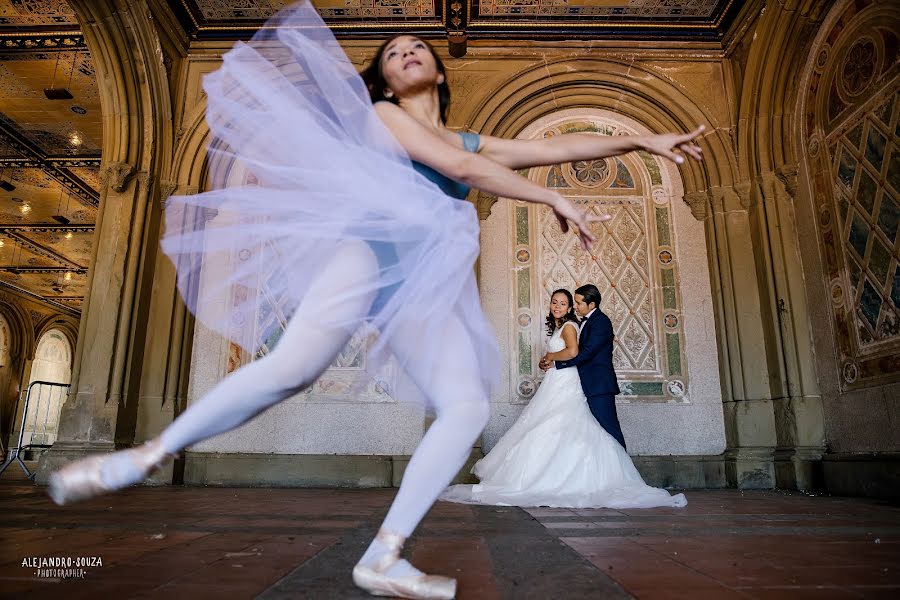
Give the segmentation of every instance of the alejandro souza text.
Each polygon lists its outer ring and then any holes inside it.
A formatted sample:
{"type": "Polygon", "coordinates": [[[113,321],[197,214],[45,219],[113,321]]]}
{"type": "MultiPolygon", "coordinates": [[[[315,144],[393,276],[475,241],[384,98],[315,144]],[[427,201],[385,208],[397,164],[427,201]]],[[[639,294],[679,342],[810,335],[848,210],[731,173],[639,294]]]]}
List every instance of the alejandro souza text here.
{"type": "Polygon", "coordinates": [[[78,578],[84,578],[86,573],[85,568],[103,566],[102,558],[98,556],[81,556],[75,557],[59,556],[51,557],[24,557],[20,567],[36,569],[36,576],[40,578],[59,578],[63,579],[78,578]]]}

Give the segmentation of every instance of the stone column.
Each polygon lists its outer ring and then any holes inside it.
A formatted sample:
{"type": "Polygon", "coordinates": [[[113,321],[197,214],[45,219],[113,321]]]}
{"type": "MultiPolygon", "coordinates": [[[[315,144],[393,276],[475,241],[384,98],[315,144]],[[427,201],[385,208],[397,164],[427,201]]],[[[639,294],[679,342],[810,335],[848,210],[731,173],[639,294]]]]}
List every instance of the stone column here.
{"type": "Polygon", "coordinates": [[[812,489],[821,486],[821,459],[824,452],[824,413],[815,372],[809,317],[806,301],[794,203],[797,187],[797,167],[789,166],[759,177],[762,202],[760,206],[768,252],[764,256],[770,273],[768,290],[774,310],[768,317],[768,325],[777,341],[771,352],[777,360],[777,379],[772,382],[777,447],[775,457],[777,487],[796,489],[812,489]]]}
{"type": "Polygon", "coordinates": [[[745,489],[774,487],[775,481],[773,454],[776,443],[773,405],[771,399],[767,344],[761,314],[760,279],[755,257],[757,251],[748,210],[751,200],[751,186],[745,183],[732,187],[715,187],[709,190],[708,202],[701,202],[695,197],[685,197],[695,215],[705,220],[711,267],[713,297],[717,304],[716,308],[726,435],[726,474],[729,485],[745,489]]]}
{"type": "Polygon", "coordinates": [[[81,318],[70,393],[60,414],[59,436],[52,449],[42,455],[38,475],[40,483],[64,463],[88,453],[109,451],[132,444],[138,412],[138,391],[142,375],[150,303],[158,243],[159,209],[152,204],[160,198],[159,175],[171,150],[171,100],[156,25],[146,0],[70,0],[95,61],[103,108],[103,152],[102,187],[87,292],[81,318]]]}

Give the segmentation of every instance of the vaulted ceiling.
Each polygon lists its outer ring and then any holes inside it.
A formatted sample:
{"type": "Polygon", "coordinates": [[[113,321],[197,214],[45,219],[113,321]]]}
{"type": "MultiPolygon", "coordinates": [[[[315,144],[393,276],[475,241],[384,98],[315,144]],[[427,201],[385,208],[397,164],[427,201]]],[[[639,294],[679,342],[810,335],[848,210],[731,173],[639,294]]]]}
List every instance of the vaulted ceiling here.
{"type": "MultiPolygon", "coordinates": [[[[0,286],[51,303],[64,312],[78,313],[85,293],[100,192],[100,164],[102,131],[101,108],[93,65],[75,15],[65,0],[0,0],[0,286]]],[[[492,38],[559,39],[655,39],[720,41],[733,22],[742,2],[738,0],[313,0],[316,7],[339,36],[370,36],[410,30],[437,38],[446,37],[454,57],[466,53],[466,40],[492,38]]],[[[289,1],[280,0],[168,0],[168,5],[192,40],[246,38],[289,1]]]]}
{"type": "Polygon", "coordinates": [[[99,196],[99,171],[102,131],[99,96],[91,56],[83,43],[73,11],[63,0],[0,0],[0,187],[0,285],[54,304],[66,313],[79,311],[84,297],[99,196]],[[66,98],[50,99],[44,90],[52,90],[66,98]]]}

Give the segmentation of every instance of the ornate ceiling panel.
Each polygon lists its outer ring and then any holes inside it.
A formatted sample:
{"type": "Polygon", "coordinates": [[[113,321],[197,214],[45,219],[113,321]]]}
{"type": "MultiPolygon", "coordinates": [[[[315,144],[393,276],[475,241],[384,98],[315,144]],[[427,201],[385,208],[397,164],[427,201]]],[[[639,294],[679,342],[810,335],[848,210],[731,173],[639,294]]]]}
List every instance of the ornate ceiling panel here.
{"type": "MultiPolygon", "coordinates": [[[[743,3],[735,0],[312,0],[328,24],[340,34],[369,34],[394,30],[415,29],[493,35],[536,37],[662,37],[719,39],[743,3]]],[[[289,2],[285,0],[168,0],[180,18],[193,38],[231,38],[246,37],[289,2]]]]}
{"type": "Polygon", "coordinates": [[[742,3],[734,0],[470,0],[463,16],[469,34],[481,33],[520,34],[530,31],[537,35],[549,33],[620,38],[645,38],[670,37],[684,39],[718,39],[730,25],[742,3]]]}
{"type": "Polygon", "coordinates": [[[65,0],[0,0],[0,28],[30,28],[45,29],[49,27],[79,28],[73,11],[65,0]]]}
{"type": "MultiPolygon", "coordinates": [[[[367,32],[397,29],[443,29],[444,0],[313,0],[314,4],[322,16],[336,31],[355,32],[367,32]]],[[[281,8],[293,2],[284,0],[169,0],[170,5],[182,19],[188,30],[195,37],[247,37],[281,8]]]]}

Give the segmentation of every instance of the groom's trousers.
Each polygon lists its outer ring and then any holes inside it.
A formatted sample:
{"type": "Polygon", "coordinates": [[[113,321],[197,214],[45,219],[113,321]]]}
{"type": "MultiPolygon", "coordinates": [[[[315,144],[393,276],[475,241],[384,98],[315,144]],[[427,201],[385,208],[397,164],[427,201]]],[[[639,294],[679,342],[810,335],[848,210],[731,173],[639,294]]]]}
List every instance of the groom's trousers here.
{"type": "Polygon", "coordinates": [[[615,394],[601,394],[587,397],[588,404],[592,414],[602,427],[625,448],[627,449],[616,411],[615,398],[615,394]]]}

